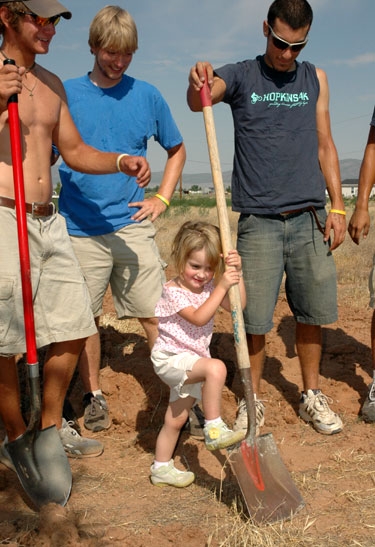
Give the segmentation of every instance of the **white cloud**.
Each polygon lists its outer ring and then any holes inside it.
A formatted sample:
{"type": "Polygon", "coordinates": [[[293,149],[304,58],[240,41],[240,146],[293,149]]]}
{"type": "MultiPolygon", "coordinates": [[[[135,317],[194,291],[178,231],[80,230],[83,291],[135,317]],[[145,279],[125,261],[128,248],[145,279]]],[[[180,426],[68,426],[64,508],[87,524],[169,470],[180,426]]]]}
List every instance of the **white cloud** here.
{"type": "Polygon", "coordinates": [[[352,58],[339,60],[334,61],[334,64],[339,65],[344,65],[348,66],[353,67],[361,66],[375,63],[375,52],[372,53],[368,52],[370,53],[365,53],[352,58]]]}

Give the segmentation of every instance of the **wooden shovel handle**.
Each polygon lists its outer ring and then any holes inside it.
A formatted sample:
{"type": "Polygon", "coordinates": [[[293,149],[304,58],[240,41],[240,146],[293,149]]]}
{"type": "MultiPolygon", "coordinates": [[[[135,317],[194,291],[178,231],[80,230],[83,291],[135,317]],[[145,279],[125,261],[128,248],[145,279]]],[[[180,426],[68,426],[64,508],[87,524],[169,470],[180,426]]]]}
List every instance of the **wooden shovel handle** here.
{"type": "MultiPolygon", "coordinates": [[[[212,175],[216,198],[221,241],[224,257],[227,257],[229,251],[233,248],[228,214],[219,156],[213,113],[211,97],[206,78],[205,83],[200,93],[208,147],[212,175]]],[[[250,362],[243,316],[239,286],[234,284],[229,291],[229,296],[237,361],[237,365],[239,369],[244,390],[248,420],[248,430],[246,439],[251,446],[255,446],[256,426],[256,415],[253,389],[250,366],[250,362]]]]}
{"type": "MultiPolygon", "coordinates": [[[[210,92],[207,84],[205,84],[201,92],[201,97],[206,134],[212,175],[216,198],[220,232],[223,251],[225,258],[229,251],[233,248],[225,194],[220,163],[216,134],[210,92]]],[[[239,368],[250,368],[250,363],[247,346],[239,286],[234,284],[229,291],[229,297],[230,301],[235,342],[239,368]]]]}

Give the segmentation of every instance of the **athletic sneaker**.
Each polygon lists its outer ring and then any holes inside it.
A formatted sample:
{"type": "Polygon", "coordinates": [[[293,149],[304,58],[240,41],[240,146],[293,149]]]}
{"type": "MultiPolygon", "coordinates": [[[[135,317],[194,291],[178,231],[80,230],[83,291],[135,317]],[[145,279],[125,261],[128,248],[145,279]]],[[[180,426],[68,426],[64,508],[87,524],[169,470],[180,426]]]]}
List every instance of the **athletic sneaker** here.
{"type": "Polygon", "coordinates": [[[189,486],[195,479],[194,473],[187,471],[181,471],[175,468],[173,458],[168,463],[162,466],[157,469],[154,468],[154,465],[151,466],[151,476],[150,478],[153,485],[161,487],[170,486],[181,488],[189,486]]]}
{"type": "Polygon", "coordinates": [[[332,403],[332,400],[322,393],[319,389],[312,390],[308,389],[307,394],[303,393],[302,394],[299,406],[299,414],[302,419],[307,422],[311,422],[315,430],[322,434],[329,435],[341,432],[343,428],[343,424],[339,416],[331,410],[328,403],[332,403]]]}
{"type": "Polygon", "coordinates": [[[0,462],[11,470],[16,471],[10,456],[6,447],[7,443],[8,445],[8,440],[7,435],[0,447],[0,462]]]}
{"type": "MultiPolygon", "coordinates": [[[[237,414],[233,429],[235,431],[243,430],[246,434],[248,426],[248,420],[246,402],[244,398],[242,398],[238,406],[237,414]]],[[[260,428],[264,426],[265,418],[264,420],[265,408],[263,402],[257,399],[254,393],[255,406],[256,420],[256,435],[258,436],[260,432],[260,428]]]]}
{"type": "Polygon", "coordinates": [[[375,422],[375,381],[370,384],[368,394],[366,399],[362,407],[361,412],[362,417],[365,422],[370,423],[375,422]]]}
{"type": "Polygon", "coordinates": [[[229,429],[222,419],[218,424],[209,424],[204,426],[205,444],[206,448],[211,451],[226,448],[235,444],[243,440],[246,434],[243,430],[239,431],[233,431],[229,429]]]}
{"type": "Polygon", "coordinates": [[[78,423],[78,418],[68,398],[65,398],[63,408],[63,416],[66,420],[68,422],[73,422],[71,426],[72,427],[81,435],[81,428],[79,422],[78,423]]]}
{"type": "Polygon", "coordinates": [[[86,393],[83,398],[84,414],[84,424],[85,428],[94,432],[97,432],[108,429],[111,425],[111,421],[109,415],[107,403],[103,395],[97,395],[95,396],[91,393],[86,393]]]}
{"type": "Polygon", "coordinates": [[[72,422],[67,422],[64,417],[62,420],[62,427],[59,431],[60,437],[65,451],[69,457],[83,458],[88,457],[93,457],[101,455],[104,449],[103,445],[98,440],[81,437],[78,433],[72,426],[72,422]]]}
{"type": "Polygon", "coordinates": [[[190,435],[194,438],[204,440],[204,432],[203,430],[205,421],[203,413],[201,409],[198,404],[194,405],[190,411],[188,420],[190,435]]]}

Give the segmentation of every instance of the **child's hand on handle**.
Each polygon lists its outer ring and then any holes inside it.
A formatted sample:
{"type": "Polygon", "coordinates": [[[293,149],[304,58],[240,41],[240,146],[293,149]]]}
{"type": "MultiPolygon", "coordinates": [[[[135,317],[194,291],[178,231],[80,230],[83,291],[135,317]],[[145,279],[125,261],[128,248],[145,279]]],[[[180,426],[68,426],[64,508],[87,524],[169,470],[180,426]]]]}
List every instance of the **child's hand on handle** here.
{"type": "Polygon", "coordinates": [[[243,273],[234,268],[230,268],[225,271],[220,280],[219,285],[220,285],[227,291],[234,285],[238,284],[240,281],[243,273]]]}
{"type": "MultiPolygon", "coordinates": [[[[245,308],[246,302],[246,292],[244,283],[243,279],[242,266],[242,260],[237,250],[234,249],[229,251],[227,257],[225,258],[225,262],[227,269],[225,273],[222,278],[223,284],[226,282],[227,292],[231,286],[235,285],[239,285],[239,289],[240,293],[242,310],[245,308]]],[[[227,294],[222,303],[222,307],[227,310],[231,312],[231,308],[229,299],[229,295],[227,294]]]]}
{"type": "Polygon", "coordinates": [[[238,272],[242,272],[242,261],[240,256],[237,250],[234,249],[229,251],[227,256],[225,259],[225,264],[226,264],[228,268],[235,268],[238,272]]]}

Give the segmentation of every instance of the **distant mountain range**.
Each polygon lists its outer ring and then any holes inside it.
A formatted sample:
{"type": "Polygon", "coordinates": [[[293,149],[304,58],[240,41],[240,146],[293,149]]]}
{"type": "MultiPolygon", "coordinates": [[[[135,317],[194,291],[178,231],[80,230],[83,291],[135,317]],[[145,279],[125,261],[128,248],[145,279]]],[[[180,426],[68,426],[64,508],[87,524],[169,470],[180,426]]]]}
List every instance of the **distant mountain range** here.
{"type": "MultiPolygon", "coordinates": [[[[182,178],[182,185],[183,189],[188,189],[195,185],[201,187],[203,190],[213,186],[212,176],[211,173],[207,173],[193,174],[183,173],[182,178]]],[[[361,163],[361,160],[353,159],[340,160],[340,169],[342,182],[349,180],[358,180],[359,171],[361,163]]],[[[231,180],[231,171],[223,171],[222,175],[224,187],[230,186],[231,180]]],[[[152,174],[152,180],[150,184],[152,187],[160,183],[162,176],[162,172],[156,172],[152,174]]]]}
{"type": "Polygon", "coordinates": [[[351,179],[358,180],[360,167],[362,160],[352,159],[346,159],[340,161],[340,167],[342,182],[346,180],[351,179]]]}
{"type": "MultiPolygon", "coordinates": [[[[213,183],[211,173],[203,173],[195,174],[183,173],[182,178],[182,189],[189,189],[195,185],[200,187],[203,189],[207,189],[213,186],[213,183]]],[[[361,163],[361,160],[353,159],[346,159],[340,161],[341,178],[344,183],[347,180],[357,180],[361,163]]],[[[150,185],[152,187],[158,185],[162,178],[162,172],[154,172],[152,175],[152,179],[150,185]]],[[[231,171],[223,171],[222,174],[223,182],[225,187],[229,186],[231,182],[231,171]]],[[[52,166],[52,175],[54,186],[59,182],[58,165],[52,166]]]]}

